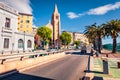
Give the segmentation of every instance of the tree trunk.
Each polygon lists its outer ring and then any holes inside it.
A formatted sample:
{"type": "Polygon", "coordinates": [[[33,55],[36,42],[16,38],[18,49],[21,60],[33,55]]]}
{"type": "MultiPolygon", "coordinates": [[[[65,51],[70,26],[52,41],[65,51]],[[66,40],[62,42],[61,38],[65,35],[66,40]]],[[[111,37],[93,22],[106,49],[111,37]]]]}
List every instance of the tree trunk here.
{"type": "Polygon", "coordinates": [[[102,40],[100,36],[98,39],[98,52],[101,53],[101,46],[102,42],[101,44],[102,40]]]}
{"type": "Polygon", "coordinates": [[[100,44],[101,47],[101,51],[103,48],[102,41],[102,37],[100,43],[101,41],[101,46],[100,44]]]}
{"type": "Polygon", "coordinates": [[[93,43],[94,50],[96,50],[96,46],[95,39],[93,43]]]}
{"type": "Polygon", "coordinates": [[[116,50],[117,42],[116,38],[113,38],[113,46],[112,53],[116,53],[116,50]]]}

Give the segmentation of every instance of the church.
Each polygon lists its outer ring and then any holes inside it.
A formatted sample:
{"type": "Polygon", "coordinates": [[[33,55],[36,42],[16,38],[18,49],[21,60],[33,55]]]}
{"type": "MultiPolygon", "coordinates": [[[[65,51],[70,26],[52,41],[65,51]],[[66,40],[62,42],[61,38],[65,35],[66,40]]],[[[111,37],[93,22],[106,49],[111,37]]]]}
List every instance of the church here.
{"type": "Polygon", "coordinates": [[[61,29],[60,24],[60,13],[58,12],[57,5],[54,6],[54,11],[52,15],[51,22],[49,20],[49,23],[45,26],[51,29],[52,31],[52,37],[51,41],[52,43],[52,47],[56,48],[54,47],[60,47],[60,27],[61,29]]]}

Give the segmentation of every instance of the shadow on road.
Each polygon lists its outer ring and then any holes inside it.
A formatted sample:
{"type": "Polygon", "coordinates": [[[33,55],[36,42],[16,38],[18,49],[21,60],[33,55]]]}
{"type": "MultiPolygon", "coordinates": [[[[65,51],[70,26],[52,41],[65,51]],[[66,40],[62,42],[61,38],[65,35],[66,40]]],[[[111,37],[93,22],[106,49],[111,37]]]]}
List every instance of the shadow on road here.
{"type": "Polygon", "coordinates": [[[95,77],[91,80],[103,80],[103,77],[93,76],[95,77]]]}
{"type": "Polygon", "coordinates": [[[1,78],[0,80],[55,80],[53,79],[45,78],[43,77],[35,76],[27,74],[20,73],[18,72],[19,73],[15,73],[11,75],[1,78]]]}
{"type": "Polygon", "coordinates": [[[66,54],[70,54],[81,55],[90,55],[90,53],[86,53],[76,52],[66,52],[66,54]]]}
{"type": "MultiPolygon", "coordinates": [[[[103,77],[94,76],[92,80],[103,80],[103,77]]],[[[84,78],[80,79],[81,80],[90,80],[90,77],[82,77],[84,78]]]]}
{"type": "Polygon", "coordinates": [[[95,71],[91,71],[85,70],[84,72],[92,73],[96,73],[103,74],[103,72],[95,71]]]}

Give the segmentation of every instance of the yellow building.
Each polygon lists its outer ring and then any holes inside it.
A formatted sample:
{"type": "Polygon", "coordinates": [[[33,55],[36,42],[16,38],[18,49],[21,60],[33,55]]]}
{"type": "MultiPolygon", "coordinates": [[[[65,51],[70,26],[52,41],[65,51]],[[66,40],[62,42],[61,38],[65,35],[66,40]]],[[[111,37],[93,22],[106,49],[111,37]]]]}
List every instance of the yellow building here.
{"type": "Polygon", "coordinates": [[[19,13],[18,20],[18,30],[22,32],[29,33],[31,34],[32,32],[32,20],[33,18],[31,14],[21,13],[19,13]]]}

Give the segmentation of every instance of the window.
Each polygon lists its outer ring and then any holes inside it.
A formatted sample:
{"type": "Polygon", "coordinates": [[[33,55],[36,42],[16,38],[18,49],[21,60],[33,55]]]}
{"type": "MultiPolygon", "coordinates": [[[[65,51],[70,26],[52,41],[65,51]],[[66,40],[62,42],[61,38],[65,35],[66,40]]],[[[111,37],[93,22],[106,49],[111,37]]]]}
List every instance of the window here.
{"type": "Polygon", "coordinates": [[[32,42],[31,44],[31,40],[28,40],[27,43],[27,47],[30,48],[31,48],[32,42]]]}
{"type": "Polygon", "coordinates": [[[23,15],[20,16],[23,18],[23,15]]]}
{"type": "Polygon", "coordinates": [[[23,25],[21,25],[20,28],[23,28],[23,25]]]}
{"type": "Polygon", "coordinates": [[[9,48],[9,38],[4,38],[4,48],[9,48]]]}
{"type": "Polygon", "coordinates": [[[21,23],[23,23],[23,20],[21,20],[21,23]]]}
{"type": "Polygon", "coordinates": [[[18,48],[23,48],[23,41],[24,40],[20,39],[18,41],[18,48]]]}
{"type": "Polygon", "coordinates": [[[60,16],[56,16],[56,19],[60,18],[58,17],[60,16]]]}
{"type": "Polygon", "coordinates": [[[26,17],[29,18],[29,16],[26,17]]]}
{"type": "Polygon", "coordinates": [[[29,32],[27,29],[26,32],[29,32]]]}
{"type": "Polygon", "coordinates": [[[26,27],[29,28],[28,24],[26,27]]]}
{"type": "Polygon", "coordinates": [[[26,20],[26,23],[30,23],[30,21],[28,20],[26,20]]]}
{"type": "Polygon", "coordinates": [[[10,28],[10,18],[6,18],[5,26],[6,28],[10,28]]]}

